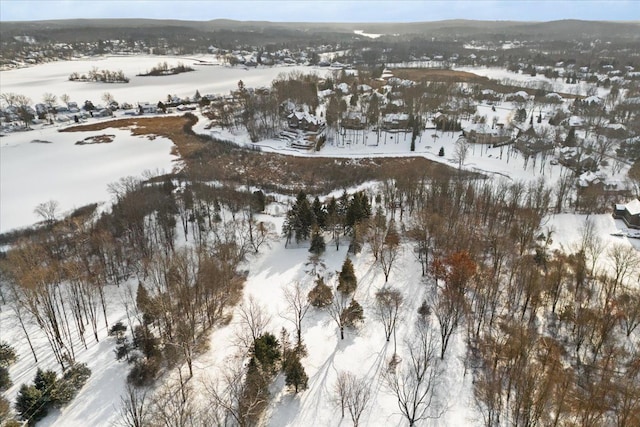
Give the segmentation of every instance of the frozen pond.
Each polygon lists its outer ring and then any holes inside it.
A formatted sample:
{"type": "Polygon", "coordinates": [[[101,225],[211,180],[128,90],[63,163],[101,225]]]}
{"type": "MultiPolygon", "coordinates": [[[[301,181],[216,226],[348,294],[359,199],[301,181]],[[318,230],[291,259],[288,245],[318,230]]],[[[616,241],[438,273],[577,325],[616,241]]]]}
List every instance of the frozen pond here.
{"type": "Polygon", "coordinates": [[[67,61],[53,62],[32,67],[0,72],[1,91],[23,94],[31,98],[34,103],[42,102],[43,93],[51,93],[57,96],[59,104],[61,94],[68,94],[71,100],[80,104],[89,99],[95,104],[102,103],[101,97],[106,92],[110,92],[118,103],[127,102],[132,104],[145,101],[156,103],[165,100],[169,94],[181,97],[192,97],[197,89],[202,94],[226,93],[237,88],[238,81],[242,80],[247,87],[269,86],[279,74],[294,71],[324,75],[329,71],[325,68],[302,66],[290,66],[255,68],[231,67],[218,64],[214,55],[193,57],[139,56],[115,56],[67,61]],[[85,75],[94,67],[103,70],[115,71],[122,70],[125,76],[130,79],[130,83],[104,83],[69,81],[68,76],[74,72],[85,75]],[[193,67],[195,71],[175,75],[139,77],[135,74],[144,73],[165,60],[171,68],[179,63],[193,67]],[[209,65],[197,65],[206,60],[209,65]]]}

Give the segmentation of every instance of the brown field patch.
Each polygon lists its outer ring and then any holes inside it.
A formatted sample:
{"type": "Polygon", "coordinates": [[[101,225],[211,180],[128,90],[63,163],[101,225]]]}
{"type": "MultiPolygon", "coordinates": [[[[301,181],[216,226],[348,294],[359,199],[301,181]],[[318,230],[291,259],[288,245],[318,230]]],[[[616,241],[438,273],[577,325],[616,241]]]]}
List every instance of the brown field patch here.
{"type": "Polygon", "coordinates": [[[422,157],[341,159],[320,157],[295,157],[246,149],[227,142],[214,140],[196,135],[190,131],[193,120],[186,116],[176,117],[130,118],[73,127],[65,130],[67,132],[117,128],[130,129],[133,135],[151,135],[167,137],[173,141],[186,166],[182,173],[192,179],[206,181],[213,180],[244,185],[255,185],[268,190],[292,193],[303,187],[309,193],[322,193],[359,184],[366,181],[393,178],[417,180],[424,177],[428,178],[453,176],[458,171],[445,165],[428,160],[422,157]]]}

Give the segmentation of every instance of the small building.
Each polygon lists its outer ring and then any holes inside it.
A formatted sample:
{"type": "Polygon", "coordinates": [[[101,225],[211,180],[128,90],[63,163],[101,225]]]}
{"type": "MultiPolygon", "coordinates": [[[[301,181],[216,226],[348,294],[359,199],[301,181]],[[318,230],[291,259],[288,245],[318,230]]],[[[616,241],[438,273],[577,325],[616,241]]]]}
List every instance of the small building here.
{"type": "Polygon", "coordinates": [[[476,123],[464,128],[464,134],[471,143],[480,144],[501,145],[514,139],[514,132],[510,129],[505,129],[504,126],[493,126],[486,123],[476,123]]]}
{"type": "Polygon", "coordinates": [[[409,129],[409,115],[405,113],[397,113],[393,114],[387,114],[383,116],[382,123],[382,128],[386,130],[392,130],[409,129]]]}
{"type": "Polygon", "coordinates": [[[296,111],[287,116],[288,126],[293,129],[299,129],[304,131],[317,132],[321,125],[320,119],[317,118],[317,117],[306,112],[296,111]]]}
{"type": "Polygon", "coordinates": [[[139,103],[138,104],[138,110],[139,114],[153,114],[157,113],[157,105],[152,104],[148,102],[141,102],[139,103]]]}
{"type": "Polygon", "coordinates": [[[361,112],[353,111],[348,111],[343,117],[341,122],[341,126],[346,129],[361,130],[365,128],[367,120],[365,116],[361,112]]]}
{"type": "Polygon", "coordinates": [[[624,221],[627,227],[640,229],[640,199],[635,199],[626,204],[616,204],[614,207],[613,217],[624,221]]]}

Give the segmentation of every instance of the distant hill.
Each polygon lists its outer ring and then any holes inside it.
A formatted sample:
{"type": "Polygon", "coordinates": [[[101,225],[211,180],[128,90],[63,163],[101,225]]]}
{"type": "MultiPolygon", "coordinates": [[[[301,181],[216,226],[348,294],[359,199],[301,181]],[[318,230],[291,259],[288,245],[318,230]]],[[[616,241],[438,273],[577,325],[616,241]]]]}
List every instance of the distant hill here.
{"type": "Polygon", "coordinates": [[[201,38],[228,32],[244,34],[241,41],[258,44],[278,41],[293,36],[304,39],[312,39],[314,34],[321,34],[324,39],[337,39],[355,36],[353,30],[359,30],[373,34],[394,35],[401,38],[427,36],[450,39],[476,37],[524,38],[544,40],[568,40],[601,38],[605,39],[640,40],[640,22],[622,22],[566,20],[543,22],[451,20],[428,22],[396,23],[313,23],[295,22],[239,21],[223,19],[206,21],[158,20],[146,19],[75,19],[65,20],[14,22],[2,22],[0,29],[0,38],[28,35],[40,40],[67,41],[146,37],[176,36],[201,38]]]}

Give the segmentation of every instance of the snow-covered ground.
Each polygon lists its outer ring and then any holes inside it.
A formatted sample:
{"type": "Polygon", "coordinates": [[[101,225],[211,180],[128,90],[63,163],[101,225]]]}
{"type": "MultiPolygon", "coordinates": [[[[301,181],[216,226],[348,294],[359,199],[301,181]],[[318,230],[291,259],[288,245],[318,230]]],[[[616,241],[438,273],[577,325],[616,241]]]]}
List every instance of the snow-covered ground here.
{"type": "Polygon", "coordinates": [[[41,219],[32,212],[38,204],[53,200],[59,203],[60,214],[90,203],[108,201],[110,197],[107,186],[125,176],[140,176],[146,170],[171,172],[176,165],[177,156],[172,155],[173,142],[165,138],[157,137],[153,139],[131,135],[130,130],[112,129],[89,132],[58,132],[58,127],[51,126],[37,130],[10,134],[0,138],[0,232],[30,225],[41,219]],[[115,136],[113,142],[81,145],[75,143],[88,137],[105,134],[115,136]]]}
{"type": "MultiPolygon", "coordinates": [[[[504,80],[526,85],[531,88],[551,88],[552,91],[577,95],[586,96],[589,89],[597,85],[581,81],[575,84],[567,84],[563,78],[553,79],[548,78],[541,74],[538,74],[534,77],[527,74],[517,73],[509,71],[503,68],[495,67],[456,67],[455,70],[473,73],[482,76],[495,80],[500,81],[504,80]]],[[[610,91],[602,87],[597,87],[597,95],[604,98],[610,91]]]]}
{"type": "MultiPolygon", "coordinates": [[[[309,378],[309,389],[296,395],[286,389],[282,379],[276,381],[272,389],[273,397],[268,409],[266,426],[335,426],[350,425],[349,415],[341,420],[335,401],[334,384],[340,371],[348,371],[360,378],[365,378],[371,387],[372,395],[360,421],[361,426],[400,426],[406,424],[396,404],[396,399],[384,384],[381,375],[394,352],[393,341],[386,343],[382,326],[373,313],[375,292],[385,286],[383,274],[370,252],[366,250],[356,256],[351,256],[359,283],[354,297],[364,308],[365,322],[357,331],[345,328],[345,340],[340,340],[339,331],[326,311],[312,308],[303,321],[303,339],[308,355],[301,360],[309,378]]],[[[277,335],[284,326],[295,340],[292,322],[285,319],[288,308],[282,292],[299,281],[305,294],[313,287],[314,276],[310,275],[308,243],[293,244],[286,248],[283,241],[278,241],[256,259],[250,260],[250,272],[244,289],[245,302],[251,298],[263,306],[271,319],[268,330],[277,335]]],[[[480,425],[473,401],[470,375],[464,376],[464,369],[459,357],[464,354],[465,348],[460,336],[455,336],[444,369],[446,373],[436,393],[449,410],[432,425],[451,426],[467,426],[480,425]]],[[[397,331],[398,354],[404,355],[403,341],[411,338],[411,330],[419,307],[431,287],[424,281],[411,244],[407,243],[402,246],[402,253],[391,273],[387,286],[393,286],[403,293],[406,318],[401,321],[397,331]]],[[[194,363],[195,384],[213,382],[237,350],[233,344],[239,326],[236,319],[228,326],[213,332],[210,338],[210,351],[194,363]]],[[[340,270],[346,256],[348,243],[345,239],[338,252],[329,241],[321,262],[326,266],[320,270],[327,278],[326,283],[334,289],[337,282],[336,272],[340,270]]],[[[280,232],[282,218],[274,218],[280,232]]]]}

